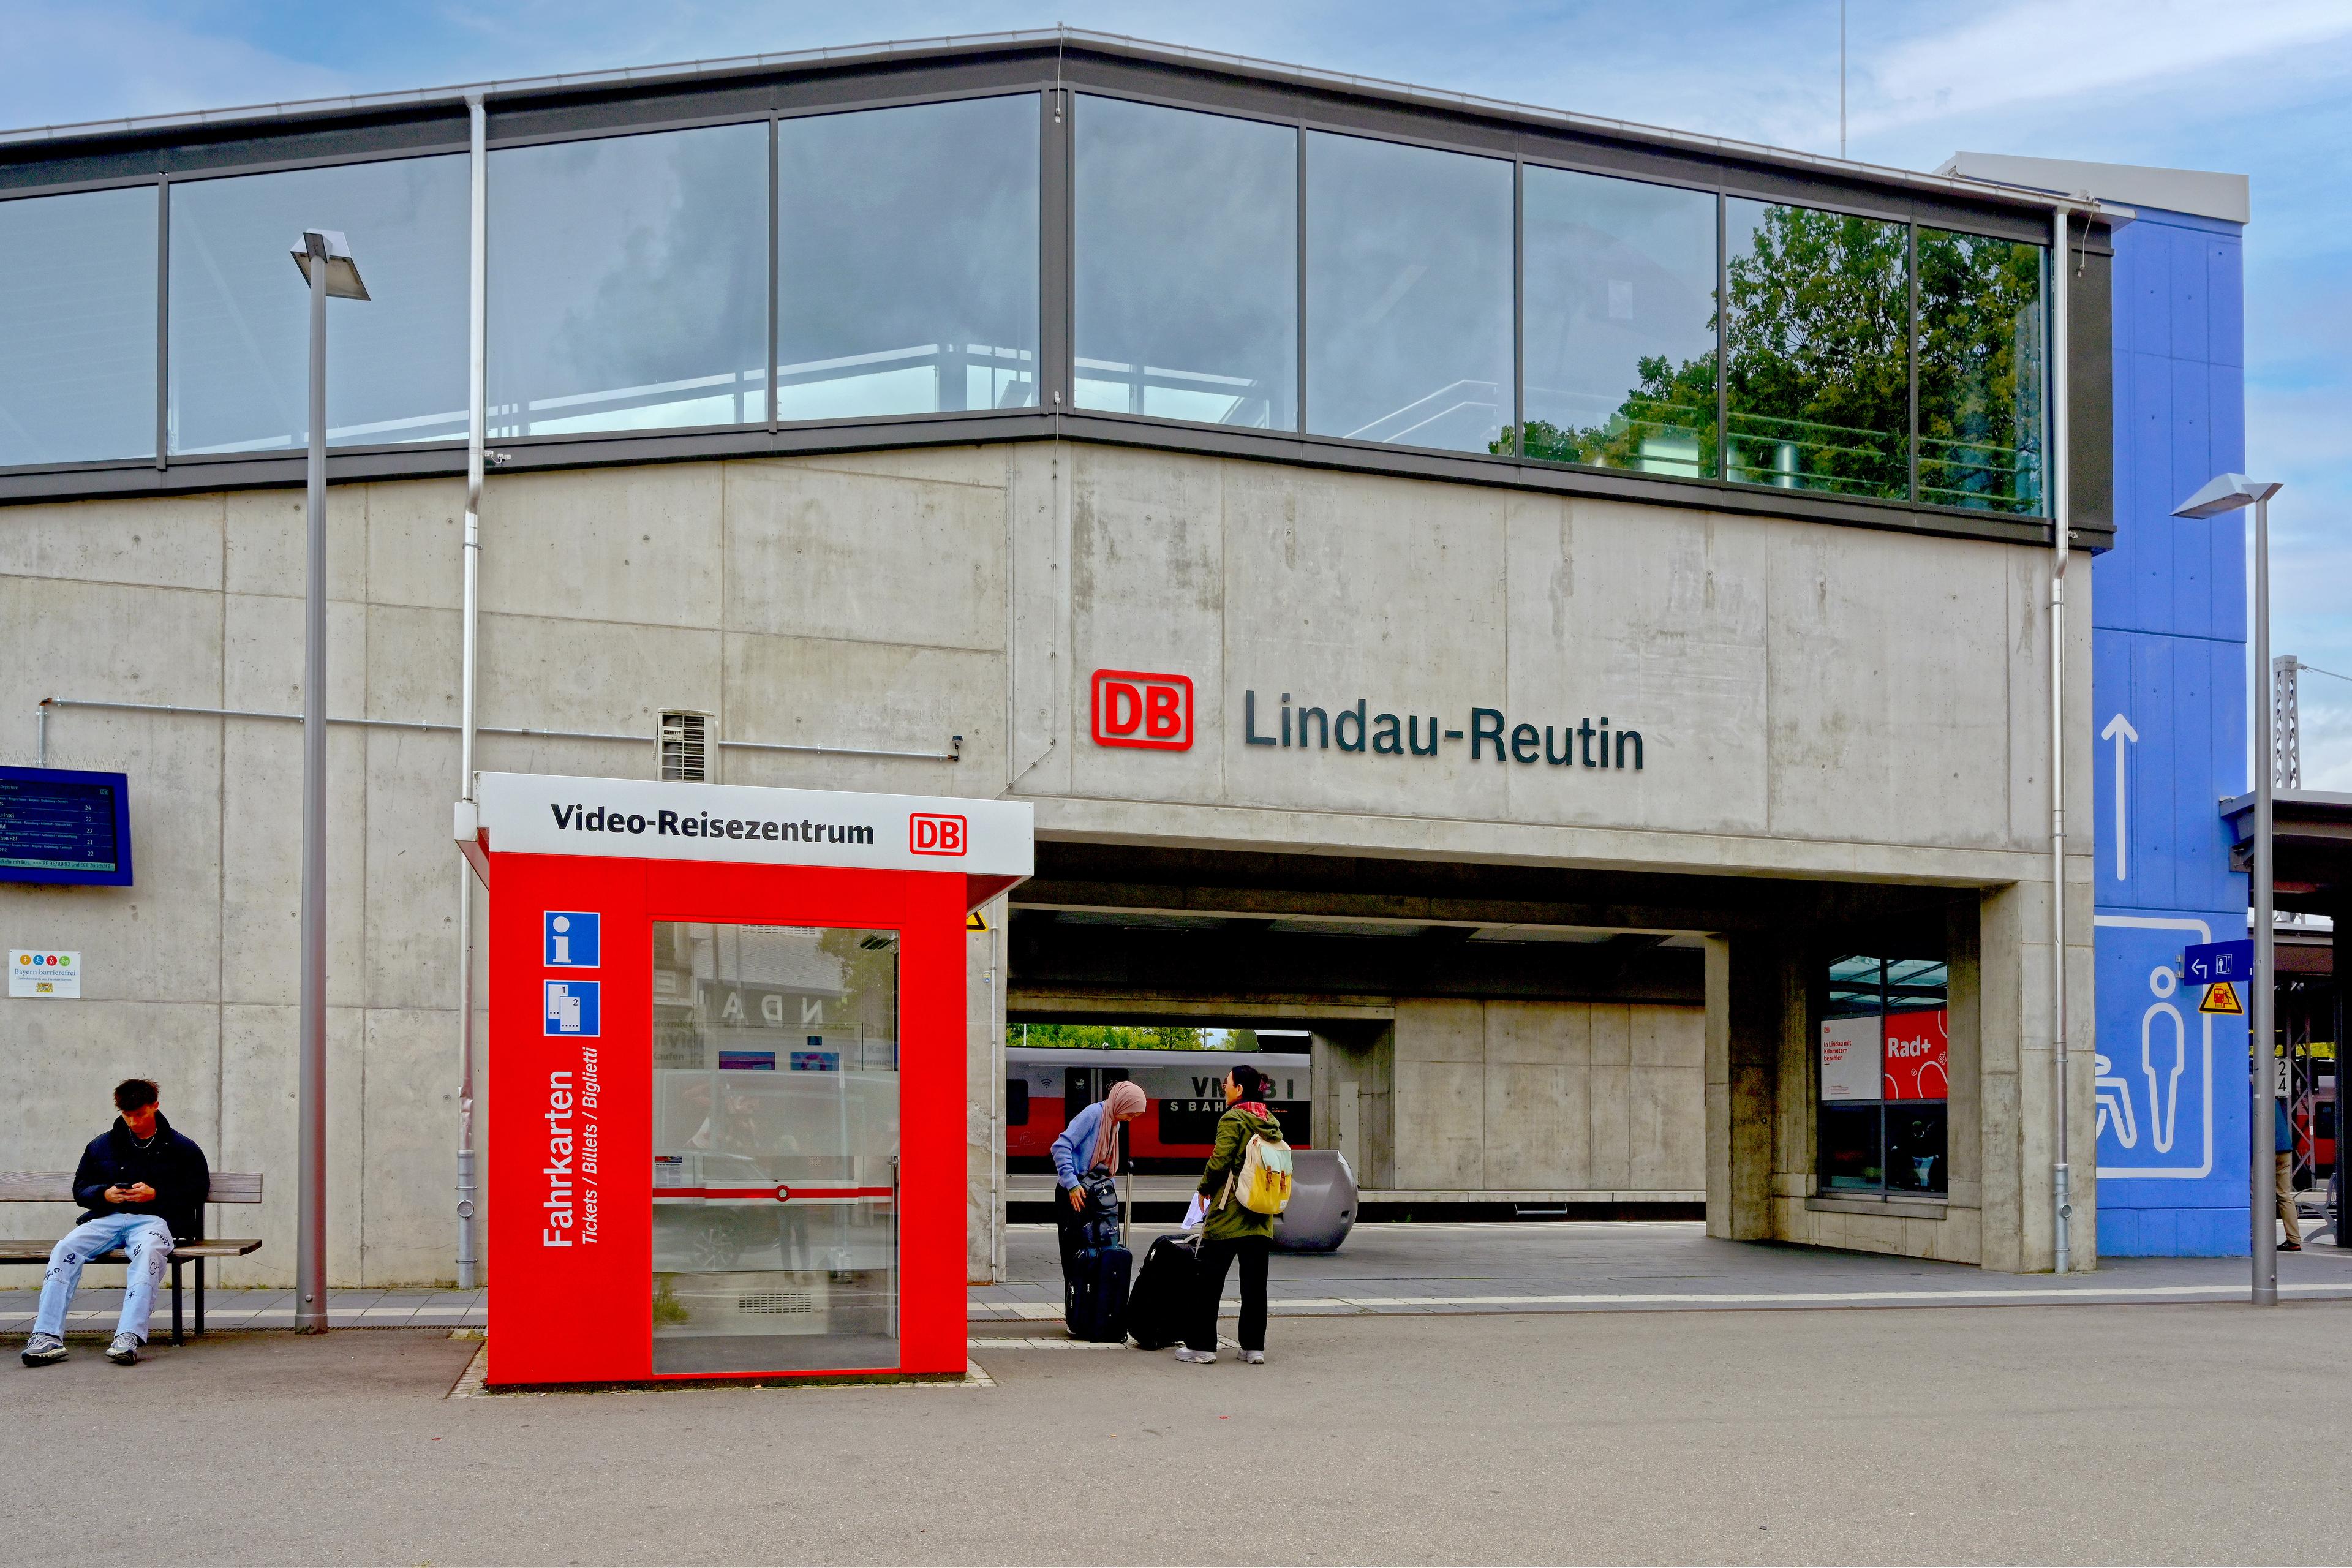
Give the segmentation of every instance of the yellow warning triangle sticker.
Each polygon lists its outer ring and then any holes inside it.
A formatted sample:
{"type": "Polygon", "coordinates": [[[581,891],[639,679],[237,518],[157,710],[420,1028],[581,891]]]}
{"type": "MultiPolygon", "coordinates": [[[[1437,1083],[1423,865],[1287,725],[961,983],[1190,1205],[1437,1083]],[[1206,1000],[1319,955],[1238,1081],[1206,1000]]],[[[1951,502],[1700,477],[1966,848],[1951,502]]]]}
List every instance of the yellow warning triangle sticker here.
{"type": "Polygon", "coordinates": [[[2223,982],[2209,985],[2199,1010],[2203,1014],[2242,1015],[2243,1011],[2237,995],[2233,984],[2223,982]]]}
{"type": "Polygon", "coordinates": [[[980,910],[974,910],[968,913],[966,928],[967,932],[977,933],[984,933],[992,929],[980,910]]]}

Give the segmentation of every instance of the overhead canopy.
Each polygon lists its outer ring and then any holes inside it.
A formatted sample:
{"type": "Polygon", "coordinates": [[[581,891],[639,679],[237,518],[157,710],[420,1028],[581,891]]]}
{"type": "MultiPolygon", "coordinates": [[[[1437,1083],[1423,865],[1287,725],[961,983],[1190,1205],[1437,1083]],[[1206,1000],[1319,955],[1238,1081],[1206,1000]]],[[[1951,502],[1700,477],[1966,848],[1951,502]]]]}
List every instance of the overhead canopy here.
{"type": "Polygon", "coordinates": [[[475,809],[459,806],[456,836],[486,884],[493,858],[506,853],[815,866],[963,875],[969,910],[1028,878],[1034,871],[1034,809],[1023,802],[590,777],[485,773],[479,775],[475,809]]]}
{"type": "MultiPolygon", "coordinates": [[[[2352,903],[2352,795],[2303,790],[2281,790],[2274,793],[2273,832],[2275,904],[2280,910],[2335,916],[2352,903]]],[[[2232,868],[2251,869],[2254,798],[2251,794],[2222,803],[2222,814],[2233,833],[2232,868]]]]}

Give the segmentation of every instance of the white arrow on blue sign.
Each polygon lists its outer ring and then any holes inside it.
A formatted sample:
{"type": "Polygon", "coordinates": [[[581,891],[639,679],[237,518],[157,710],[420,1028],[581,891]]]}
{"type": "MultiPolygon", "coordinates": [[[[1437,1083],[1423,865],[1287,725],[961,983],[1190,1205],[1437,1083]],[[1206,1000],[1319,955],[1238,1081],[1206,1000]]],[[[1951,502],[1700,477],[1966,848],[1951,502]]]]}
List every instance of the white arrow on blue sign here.
{"type": "Polygon", "coordinates": [[[2189,946],[2183,952],[2183,976],[2192,985],[2248,982],[2253,975],[2253,942],[2249,939],[2189,946]]]}

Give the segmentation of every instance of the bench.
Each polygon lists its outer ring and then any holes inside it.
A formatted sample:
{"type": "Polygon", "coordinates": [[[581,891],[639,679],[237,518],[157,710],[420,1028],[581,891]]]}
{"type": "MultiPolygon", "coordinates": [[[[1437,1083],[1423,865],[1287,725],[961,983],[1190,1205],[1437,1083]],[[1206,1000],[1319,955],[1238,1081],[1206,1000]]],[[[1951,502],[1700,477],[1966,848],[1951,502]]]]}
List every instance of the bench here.
{"type": "MultiPolygon", "coordinates": [[[[205,1260],[247,1256],[263,1247],[260,1238],[176,1242],[171,1257],[172,1344],[184,1344],[182,1269],[185,1263],[195,1267],[194,1331],[200,1336],[205,1331],[205,1260]]],[[[52,1203],[76,1205],[71,1172],[0,1173],[0,1203],[52,1203]]],[[[257,1205],[262,1201],[262,1173],[213,1173],[210,1178],[209,1203],[257,1205]]],[[[55,1243],[34,1240],[0,1240],[0,1264],[46,1265],[55,1243]]],[[[92,1260],[104,1263],[126,1263],[126,1254],[117,1248],[92,1260]]]]}

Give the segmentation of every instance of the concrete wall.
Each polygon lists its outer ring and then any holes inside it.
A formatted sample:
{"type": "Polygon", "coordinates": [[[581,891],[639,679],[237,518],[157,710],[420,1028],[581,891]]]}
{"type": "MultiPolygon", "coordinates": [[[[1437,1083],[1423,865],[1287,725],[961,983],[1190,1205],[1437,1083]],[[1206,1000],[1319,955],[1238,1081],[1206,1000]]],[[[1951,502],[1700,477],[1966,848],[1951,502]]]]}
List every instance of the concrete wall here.
{"type": "MultiPolygon", "coordinates": [[[[646,777],[663,708],[712,711],[725,739],[926,750],[964,737],[961,763],[722,750],[724,782],[1030,797],[1049,837],[2015,889],[2015,921],[1986,923],[1985,966],[2018,977],[1989,1034],[2028,1038],[2047,957],[2032,912],[2047,888],[2042,556],[2011,547],[1202,458],[1046,444],[494,476],[484,506],[481,722],[627,732],[629,743],[484,736],[483,768],[646,777]],[[1541,725],[1606,714],[1646,738],[1640,773],[1469,760],[1460,742],[1426,759],[1244,744],[1244,693],[1465,721],[1475,705],[1541,725]],[[1187,673],[1198,690],[1197,742],[1185,752],[1107,749],[1088,739],[1087,674],[1103,666],[1187,673]]],[[[64,710],[50,723],[50,762],[131,773],[139,886],[72,891],[0,883],[7,940],[84,952],[84,1000],[0,1002],[0,1070],[19,1090],[0,1118],[0,1168],[58,1169],[107,1121],[106,1089],[131,1070],[163,1079],[168,1111],[226,1168],[266,1171],[270,1201],[223,1224],[268,1239],[232,1281],[284,1281],[292,1268],[299,727],[265,721],[64,710]]],[[[451,1273],[458,873],[446,838],[457,743],[447,731],[340,728],[331,735],[331,1274],[341,1283],[420,1283],[451,1273]]],[[[295,711],[300,700],[301,496],[273,492],[0,509],[0,654],[23,708],[0,724],[10,761],[32,761],[35,696],[295,711]]],[[[331,500],[331,710],[394,721],[455,721],[457,705],[460,486],[436,480],[337,487],[331,500]]],[[[1444,1138],[1420,1175],[1465,1173],[1461,1127],[1510,1124],[1529,1071],[1640,1072],[1629,1018],[1623,1056],[1550,1058],[1493,1022],[1398,1031],[1396,1175],[1410,1175],[1417,1103],[1444,1138]],[[1475,1095],[1457,1070],[1473,1035],[1488,1042],[1475,1095]]],[[[1587,1129],[1588,1179],[1664,1158],[1634,1122],[1587,1129]]],[[[0,1226],[54,1235],[66,1215],[11,1207],[0,1226]]],[[[1494,1173],[1533,1171],[1536,1152],[1498,1144],[1494,1173]]],[[[2035,1102],[2015,1122],[2026,1163],[2035,1102]]]]}
{"type": "Polygon", "coordinates": [[[1692,1199],[1704,1188],[1703,1118],[1704,1013],[1700,1009],[1619,1004],[1400,999],[1394,1027],[1394,1188],[1411,1191],[1591,1193],[1601,1202],[1619,1194],[1692,1199]]]}

